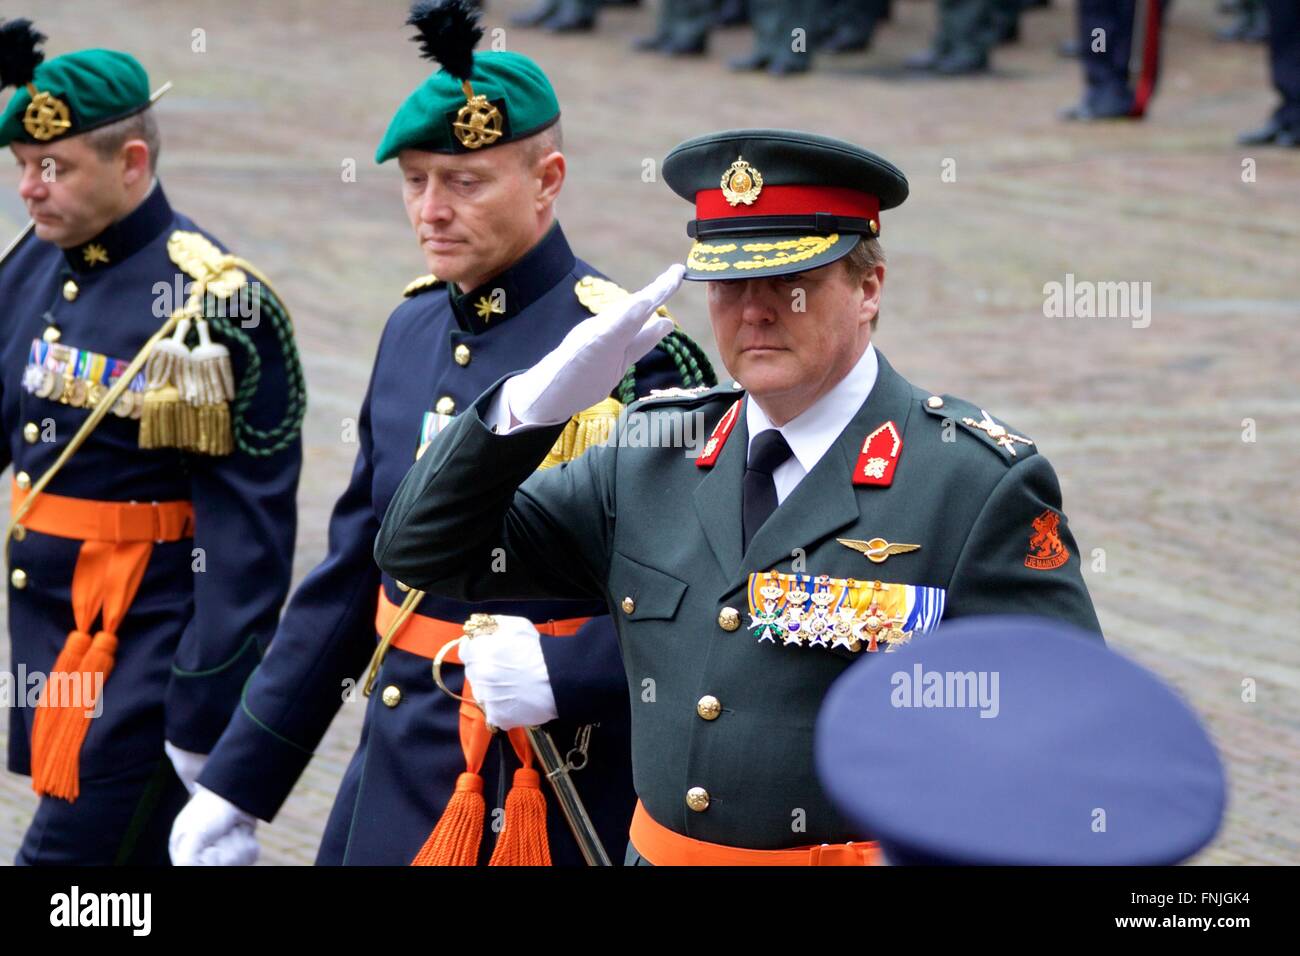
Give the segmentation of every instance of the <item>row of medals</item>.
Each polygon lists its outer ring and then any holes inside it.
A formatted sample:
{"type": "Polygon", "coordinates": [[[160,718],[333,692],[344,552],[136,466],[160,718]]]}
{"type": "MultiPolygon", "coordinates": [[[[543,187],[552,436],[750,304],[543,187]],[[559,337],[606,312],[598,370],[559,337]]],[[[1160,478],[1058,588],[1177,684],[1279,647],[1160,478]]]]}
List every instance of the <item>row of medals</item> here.
{"type": "Polygon", "coordinates": [[[787,645],[833,648],[843,647],[854,653],[862,651],[877,652],[883,643],[887,652],[910,640],[913,632],[902,630],[903,618],[888,615],[875,600],[864,610],[855,609],[845,594],[847,606],[833,608],[840,596],[831,587],[842,589],[858,586],[858,582],[836,582],[831,586],[829,579],[818,578],[818,583],[824,585],[811,592],[796,584],[788,591],[771,579],[757,589],[763,606],[752,610],[749,629],[758,640],[787,645]]]}
{"type": "MultiPolygon", "coordinates": [[[[45,365],[29,364],[25,371],[23,382],[25,390],[38,397],[74,407],[96,408],[116,380],[107,383],[78,377],[75,373],[77,350],[54,342],[48,344],[49,352],[45,365]]],[[[143,375],[138,375],[131,388],[123,392],[110,410],[116,417],[140,419],[143,407],[143,375]]],[[[84,353],[91,359],[102,357],[89,353],[84,353]]]]}

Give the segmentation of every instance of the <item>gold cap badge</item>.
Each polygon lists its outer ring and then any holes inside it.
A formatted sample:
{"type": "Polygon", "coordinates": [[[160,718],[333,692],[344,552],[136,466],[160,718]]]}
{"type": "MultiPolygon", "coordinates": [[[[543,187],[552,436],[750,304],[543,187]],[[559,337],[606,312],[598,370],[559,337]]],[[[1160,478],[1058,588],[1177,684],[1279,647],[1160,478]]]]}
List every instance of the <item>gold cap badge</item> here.
{"type": "Polygon", "coordinates": [[[71,129],[70,114],[66,103],[47,91],[38,91],[33,83],[28,83],[26,87],[32,99],[24,113],[23,126],[31,137],[41,142],[48,141],[66,133],[71,129]]]}
{"type": "Polygon", "coordinates": [[[731,164],[721,178],[721,188],[725,199],[732,206],[743,204],[750,205],[758,198],[763,186],[763,178],[760,172],[739,155],[737,160],[731,164]]]}
{"type": "Polygon", "coordinates": [[[467,79],[462,81],[462,87],[465,93],[467,102],[461,107],[453,124],[454,133],[463,146],[471,150],[492,144],[501,137],[503,130],[503,117],[499,110],[482,95],[474,93],[471,83],[467,79]]]}

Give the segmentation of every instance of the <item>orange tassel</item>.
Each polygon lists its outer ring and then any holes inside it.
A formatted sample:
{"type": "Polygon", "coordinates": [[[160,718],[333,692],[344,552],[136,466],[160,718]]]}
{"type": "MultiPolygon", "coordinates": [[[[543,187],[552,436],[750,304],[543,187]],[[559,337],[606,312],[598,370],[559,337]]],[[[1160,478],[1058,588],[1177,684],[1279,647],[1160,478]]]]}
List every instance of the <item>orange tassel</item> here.
{"type": "Polygon", "coordinates": [[[521,767],[515,771],[513,782],[505,803],[504,825],[489,862],[489,866],[551,866],[546,826],[546,802],[540,787],[540,775],[530,767],[521,767]]]}
{"type": "MultiPolygon", "coordinates": [[[[55,727],[59,725],[58,712],[67,702],[52,703],[50,699],[50,688],[48,680],[34,717],[31,744],[31,760],[33,777],[38,773],[37,768],[45,763],[48,753],[48,740],[55,727]]],[[[78,669],[85,654],[91,645],[91,635],[81,630],[73,630],[68,636],[50,671],[50,676],[69,673],[78,669]]]]}
{"type": "Polygon", "coordinates": [[[415,866],[476,866],[482,836],[486,805],[483,795],[483,778],[476,773],[465,772],[459,775],[454,791],[442,816],[411,864],[415,866]]]}
{"type": "Polygon", "coordinates": [[[49,714],[56,719],[49,728],[47,737],[43,740],[45,751],[40,767],[33,766],[33,788],[37,793],[74,802],[79,794],[79,756],[96,704],[97,691],[112,672],[117,646],[117,636],[107,631],[99,631],[77,667],[69,672],[77,679],[73,686],[81,689],[83,699],[66,701],[49,714]]]}

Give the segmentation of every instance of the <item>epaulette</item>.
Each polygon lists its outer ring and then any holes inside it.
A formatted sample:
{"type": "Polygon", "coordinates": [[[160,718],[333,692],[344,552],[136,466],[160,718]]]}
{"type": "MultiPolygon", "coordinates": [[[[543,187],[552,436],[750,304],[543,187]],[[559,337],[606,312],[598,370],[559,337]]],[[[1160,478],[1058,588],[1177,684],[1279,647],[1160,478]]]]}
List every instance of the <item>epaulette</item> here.
{"type": "MultiPolygon", "coordinates": [[[[610,280],[592,275],[585,275],[575,284],[574,290],[579,302],[593,314],[597,314],[610,305],[620,301],[630,295],[628,291],[610,280]]],[[[664,305],[655,310],[661,315],[672,319],[671,314],[664,305]]]]}
{"type": "Polygon", "coordinates": [[[647,395],[639,397],[631,408],[638,409],[652,403],[657,407],[671,405],[696,405],[721,398],[737,399],[743,397],[744,393],[736,383],[709,387],[684,388],[676,387],[651,390],[647,395]]]}
{"type": "Polygon", "coordinates": [[[445,281],[432,274],[427,274],[416,279],[407,284],[403,291],[403,297],[409,298],[419,294],[429,289],[445,285],[445,281]]]}
{"type": "Polygon", "coordinates": [[[1037,448],[1032,440],[1016,432],[1004,423],[996,419],[985,410],[965,400],[949,395],[928,394],[920,390],[914,390],[916,399],[930,416],[945,422],[950,421],[961,425],[964,431],[979,439],[981,443],[993,450],[1009,465],[1037,453],[1037,448]]]}
{"type": "Polygon", "coordinates": [[[167,251],[172,261],[194,281],[185,302],[178,305],[151,347],[144,371],[146,381],[140,420],[139,444],[140,448],[173,448],[213,456],[226,456],[237,450],[254,457],[267,457],[289,446],[299,436],[306,403],[305,383],[293,335],[291,317],[265,276],[246,260],[224,251],[197,231],[174,230],[168,238],[167,251]],[[258,321],[271,331],[260,336],[264,348],[273,343],[282,353],[287,383],[286,406],[281,420],[271,429],[254,428],[247,416],[258,397],[258,373],[246,370],[260,368],[257,342],[233,319],[242,317],[256,309],[258,321]],[[229,348],[222,340],[242,348],[249,356],[243,381],[235,382],[229,348]],[[188,338],[192,331],[198,341],[192,347],[188,338]]]}

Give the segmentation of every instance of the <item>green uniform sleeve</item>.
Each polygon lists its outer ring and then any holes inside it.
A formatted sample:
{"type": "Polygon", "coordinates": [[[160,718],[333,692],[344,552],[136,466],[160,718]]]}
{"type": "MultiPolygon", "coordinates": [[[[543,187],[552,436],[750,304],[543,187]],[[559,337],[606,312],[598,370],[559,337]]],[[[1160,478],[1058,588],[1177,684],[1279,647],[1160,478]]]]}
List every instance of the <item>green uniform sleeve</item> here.
{"type": "Polygon", "coordinates": [[[530,429],[507,436],[494,435],[481,419],[496,393],[495,386],[438,436],[405,477],[387,511],[375,545],[375,560],[383,570],[411,587],[470,602],[500,599],[603,597],[614,515],[611,481],[614,447],[596,447],[574,461],[534,473],[565,426],[530,429]]]}
{"type": "Polygon", "coordinates": [[[1064,517],[1058,479],[1048,460],[1039,454],[1009,468],[989,496],[964,543],[949,584],[945,618],[987,614],[1030,614],[1063,620],[1100,635],[1100,625],[1082,577],[1080,551],[1064,517]]]}

